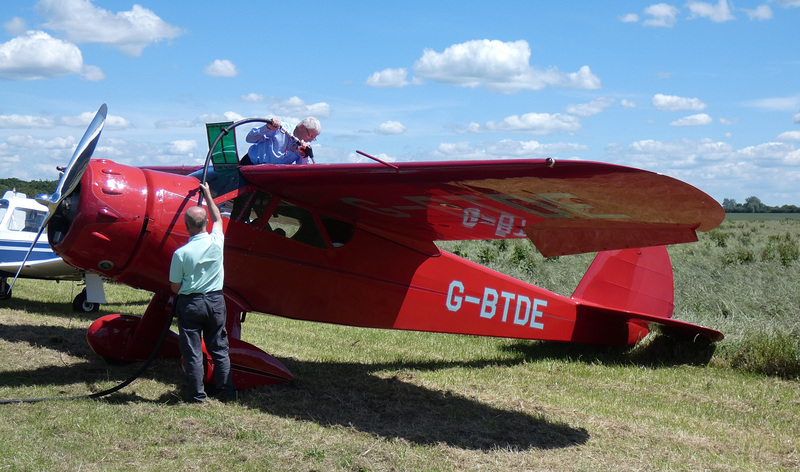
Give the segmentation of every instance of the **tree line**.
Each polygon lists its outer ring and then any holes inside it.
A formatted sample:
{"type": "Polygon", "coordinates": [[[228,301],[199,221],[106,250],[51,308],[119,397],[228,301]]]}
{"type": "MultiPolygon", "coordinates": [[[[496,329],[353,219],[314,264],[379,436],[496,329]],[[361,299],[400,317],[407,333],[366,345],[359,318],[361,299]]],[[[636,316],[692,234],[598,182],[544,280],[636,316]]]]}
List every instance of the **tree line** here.
{"type": "Polygon", "coordinates": [[[770,206],[763,204],[758,197],[753,196],[746,198],[744,203],[738,203],[733,199],[725,198],[722,203],[722,205],[726,213],[800,213],[800,208],[794,205],[770,206]]]}
{"type": "Polygon", "coordinates": [[[0,198],[7,190],[15,190],[18,192],[23,193],[28,197],[32,198],[42,194],[52,194],[55,190],[58,182],[57,180],[47,181],[40,180],[38,181],[24,181],[17,178],[4,178],[0,180],[0,198]]]}

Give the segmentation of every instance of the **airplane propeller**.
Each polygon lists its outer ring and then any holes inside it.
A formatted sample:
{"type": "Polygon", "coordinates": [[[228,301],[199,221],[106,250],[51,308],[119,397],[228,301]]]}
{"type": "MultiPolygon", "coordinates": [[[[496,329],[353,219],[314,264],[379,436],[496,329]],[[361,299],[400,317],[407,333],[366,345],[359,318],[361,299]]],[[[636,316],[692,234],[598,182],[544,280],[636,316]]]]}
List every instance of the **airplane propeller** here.
{"type": "Polygon", "coordinates": [[[50,195],[43,194],[36,197],[36,201],[48,207],[48,211],[40,226],[37,234],[18,269],[13,280],[8,286],[6,293],[10,294],[14,284],[27,261],[34,247],[55,211],[62,201],[73,192],[79,183],[88,165],[97,144],[107,116],[107,105],[102,103],[79,143],[69,163],[63,172],[54,193],[50,195]]]}

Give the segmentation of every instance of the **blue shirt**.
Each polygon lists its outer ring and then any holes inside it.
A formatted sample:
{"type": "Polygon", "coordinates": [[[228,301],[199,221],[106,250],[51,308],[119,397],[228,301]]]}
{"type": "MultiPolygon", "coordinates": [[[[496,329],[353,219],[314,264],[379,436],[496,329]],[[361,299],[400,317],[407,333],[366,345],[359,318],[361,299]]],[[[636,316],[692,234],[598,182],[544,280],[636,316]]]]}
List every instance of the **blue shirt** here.
{"type": "Polygon", "coordinates": [[[248,149],[248,156],[253,164],[306,164],[307,158],[297,151],[298,147],[296,143],[288,136],[286,130],[269,130],[265,124],[264,126],[252,129],[248,134],[246,138],[246,142],[255,143],[248,149]]]}
{"type": "Polygon", "coordinates": [[[187,243],[176,250],[173,255],[170,268],[169,280],[173,283],[182,283],[178,294],[208,293],[213,291],[222,290],[224,278],[223,257],[224,235],[218,228],[210,233],[203,231],[191,237],[187,243]]]}

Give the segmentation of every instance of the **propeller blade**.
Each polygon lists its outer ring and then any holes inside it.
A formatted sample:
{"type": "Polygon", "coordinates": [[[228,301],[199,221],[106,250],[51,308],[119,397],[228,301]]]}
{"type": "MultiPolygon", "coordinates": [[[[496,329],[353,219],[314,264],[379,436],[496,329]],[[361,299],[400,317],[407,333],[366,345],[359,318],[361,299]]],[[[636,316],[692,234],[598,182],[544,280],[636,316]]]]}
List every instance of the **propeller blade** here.
{"type": "Polygon", "coordinates": [[[107,114],[107,104],[102,104],[83,136],[76,149],[68,165],[64,171],[54,193],[48,196],[42,195],[35,197],[38,202],[48,206],[49,211],[46,220],[48,220],[62,200],[73,191],[80,181],[87,167],[95,148],[104,125],[107,114]]]}
{"type": "Polygon", "coordinates": [[[50,195],[42,195],[35,197],[36,201],[48,207],[48,211],[31,246],[27,252],[12,281],[8,286],[7,293],[10,294],[13,287],[41,235],[55,211],[64,198],[71,194],[80,182],[95,149],[107,115],[107,104],[102,104],[80,141],[68,165],[62,174],[54,193],[50,195]]]}

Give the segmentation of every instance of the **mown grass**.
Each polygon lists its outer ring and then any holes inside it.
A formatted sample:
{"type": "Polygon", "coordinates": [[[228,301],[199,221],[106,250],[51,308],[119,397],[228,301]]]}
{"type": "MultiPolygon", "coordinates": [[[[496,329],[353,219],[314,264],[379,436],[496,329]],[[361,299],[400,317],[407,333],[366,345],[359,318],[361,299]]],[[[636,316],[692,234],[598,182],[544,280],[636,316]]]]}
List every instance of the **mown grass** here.
{"type": "MultiPolygon", "coordinates": [[[[159,360],[128,388],[103,399],[0,405],[0,470],[345,470],[349,471],[420,470],[795,470],[799,467],[800,385],[795,369],[798,297],[791,289],[800,263],[762,256],[774,234],[797,242],[798,223],[725,222],[717,234],[702,235],[700,243],[671,247],[676,279],[676,317],[722,330],[727,338],[716,346],[677,343],[662,335],[650,336],[634,349],[614,349],[465,336],[362,329],[294,321],[263,315],[250,315],[244,325],[244,338],[278,357],[297,377],[291,383],[241,392],[239,404],[186,405],[178,400],[181,378],[178,360],[159,360]],[[731,256],[750,250],[755,256],[742,261],[731,256]]],[[[0,399],[76,395],[119,384],[138,366],[109,366],[86,347],[85,330],[92,319],[107,312],[143,313],[150,295],[113,284],[108,286],[109,304],[98,314],[87,316],[71,313],[70,302],[78,289],[72,284],[22,280],[15,288],[14,297],[0,306],[0,399]]],[[[572,291],[591,260],[591,255],[544,260],[525,242],[500,243],[455,243],[453,249],[508,273],[566,295],[572,291]]]]}

